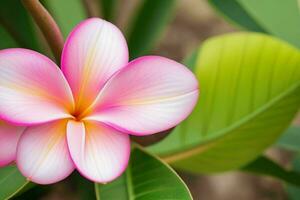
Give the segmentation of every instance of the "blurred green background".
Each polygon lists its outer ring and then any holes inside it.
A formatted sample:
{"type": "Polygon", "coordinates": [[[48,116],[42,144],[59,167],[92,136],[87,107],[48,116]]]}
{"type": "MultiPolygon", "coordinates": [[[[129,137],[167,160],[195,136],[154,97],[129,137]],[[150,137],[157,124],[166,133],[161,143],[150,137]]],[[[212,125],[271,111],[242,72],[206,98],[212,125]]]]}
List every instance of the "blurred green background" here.
{"type": "MultiPolygon", "coordinates": [[[[152,22],[147,26],[141,29],[135,29],[128,25],[130,21],[135,16],[140,0],[122,0],[114,9],[114,15],[102,11],[103,15],[115,23],[126,34],[130,49],[132,58],[148,53],[161,55],[175,60],[180,62],[193,53],[197,48],[203,44],[203,41],[213,36],[244,30],[246,28],[224,20],[229,16],[239,19],[239,13],[224,7],[224,11],[228,12],[228,16],[224,18],[205,0],[178,0],[176,4],[171,1],[165,1],[159,8],[149,4],[147,11],[141,9],[143,19],[151,18],[151,14],[160,14],[161,20],[152,22]],[[164,13],[164,7],[170,7],[173,11],[173,19],[169,13],[164,13]],[[151,26],[158,27],[156,31],[152,32],[151,26]]],[[[223,173],[218,175],[196,175],[178,170],[178,172],[184,180],[190,189],[194,199],[225,200],[239,199],[244,200],[274,200],[297,199],[299,192],[297,188],[289,188],[290,196],[287,195],[285,184],[270,177],[255,176],[250,174],[235,171],[223,173]]],[[[70,3],[61,3],[61,0],[43,0],[42,2],[47,6],[60,26],[65,37],[72,28],[80,21],[86,17],[86,12],[82,6],[81,2],[77,0],[66,0],[70,3]]],[[[290,15],[282,16],[290,23],[284,23],[276,24],[277,21],[272,18],[267,19],[261,23],[271,24],[271,28],[267,26],[263,27],[248,21],[242,21],[251,30],[269,33],[282,38],[296,45],[300,44],[300,35],[298,40],[293,37],[299,33],[300,26],[297,28],[298,16],[290,15]],[[290,27],[292,31],[293,35],[289,35],[284,31],[289,29],[290,27]]],[[[62,182],[48,188],[42,187],[29,191],[37,195],[39,199],[51,200],[70,199],[80,199],[78,192],[82,193],[83,191],[68,180],[62,182]]],[[[47,54],[51,57],[51,53],[42,37],[38,37],[38,41],[31,35],[42,35],[38,30],[36,33],[26,32],[27,26],[26,22],[17,22],[11,21],[5,24],[19,23],[24,25],[20,30],[12,30],[16,34],[20,33],[17,31],[24,31],[20,43],[47,54]],[[37,45],[38,42],[42,42],[42,47],[37,45]]],[[[292,159],[296,156],[294,152],[276,147],[270,147],[265,154],[285,167],[290,168],[292,159]]],[[[88,14],[95,15],[102,9],[97,6],[91,6],[88,14]]],[[[1,44],[1,48],[17,45],[8,40],[2,40],[1,44]]],[[[118,1],[113,0],[111,1],[102,0],[104,6],[107,5],[103,10],[109,10],[110,3],[118,1]]],[[[277,15],[281,8],[281,6],[270,9],[271,14],[277,15]]],[[[0,14],[10,15],[9,11],[0,8],[0,14]]],[[[282,6],[287,6],[293,1],[289,0],[282,4],[282,6]]],[[[300,117],[295,119],[294,124],[300,124],[300,117]]],[[[143,26],[142,22],[136,19],[137,26],[143,26]]],[[[11,11],[16,14],[20,14],[17,8],[11,11]]],[[[73,174],[73,180],[79,177],[77,174],[73,174]]],[[[0,28],[0,34],[7,35],[0,28]]],[[[256,15],[259,9],[252,10],[256,15]]],[[[88,181],[83,183],[83,185],[89,185],[88,181]]],[[[90,3],[94,2],[90,0],[84,0],[90,3]]],[[[94,191],[85,191],[86,194],[94,191]]],[[[246,18],[240,17],[245,20],[246,18]]]]}

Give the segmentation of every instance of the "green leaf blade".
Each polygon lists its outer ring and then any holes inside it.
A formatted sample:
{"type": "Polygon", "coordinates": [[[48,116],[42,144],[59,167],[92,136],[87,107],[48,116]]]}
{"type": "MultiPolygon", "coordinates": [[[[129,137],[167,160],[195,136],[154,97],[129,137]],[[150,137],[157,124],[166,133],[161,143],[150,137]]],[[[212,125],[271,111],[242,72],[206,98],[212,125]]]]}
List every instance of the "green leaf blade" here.
{"type": "Polygon", "coordinates": [[[120,0],[99,0],[100,4],[101,4],[101,8],[102,14],[104,18],[105,19],[109,21],[114,22],[116,16],[114,15],[116,15],[116,11],[119,1],[120,0]]]}
{"type": "Polygon", "coordinates": [[[22,176],[16,167],[11,165],[6,167],[0,168],[0,199],[2,200],[9,199],[15,195],[23,189],[29,182],[26,178],[22,176]]]}
{"type": "MultiPolygon", "coordinates": [[[[0,47],[3,48],[10,48],[18,46],[19,47],[27,48],[35,50],[39,50],[39,46],[36,35],[35,31],[34,26],[27,12],[19,0],[2,0],[0,3],[0,29],[5,29],[5,31],[10,34],[11,38],[7,38],[9,39],[13,38],[14,42],[7,43],[6,38],[1,38],[0,47]],[[4,42],[5,44],[1,47],[4,42]]],[[[1,31],[2,32],[1,37],[4,32],[4,31],[1,31]]]]}
{"type": "Polygon", "coordinates": [[[128,36],[128,44],[130,52],[130,57],[133,59],[142,55],[144,55],[149,52],[154,45],[157,40],[168,22],[171,18],[173,9],[175,8],[175,0],[144,0],[141,6],[135,16],[131,25],[130,30],[128,36]]]}
{"type": "Polygon", "coordinates": [[[210,5],[218,11],[225,18],[232,23],[238,26],[243,27],[246,29],[259,32],[265,32],[265,30],[249,15],[248,14],[244,8],[235,0],[221,0],[223,1],[217,0],[209,0],[210,5]]]}
{"type": "Polygon", "coordinates": [[[300,150],[300,126],[292,126],[287,129],[287,130],[279,139],[276,145],[277,146],[284,149],[297,152],[300,150]]]}
{"type": "Polygon", "coordinates": [[[286,182],[287,183],[291,184],[294,186],[300,186],[300,173],[299,173],[295,171],[287,170],[282,167],[278,164],[268,158],[264,156],[260,156],[255,160],[242,168],[241,170],[259,175],[266,175],[286,182]]]}
{"type": "MultiPolygon", "coordinates": [[[[298,200],[300,197],[300,187],[294,184],[287,184],[286,186],[286,190],[288,194],[288,199],[293,200],[298,200]]],[[[300,173],[300,157],[299,153],[298,153],[293,160],[292,165],[293,170],[298,171],[296,172],[300,173]]]]}
{"type": "Polygon", "coordinates": [[[300,54],[298,50],[283,42],[262,34],[252,33],[236,33],[217,37],[206,41],[201,49],[196,62],[196,74],[200,82],[200,99],[192,115],[184,122],[166,139],[150,148],[154,152],[159,153],[170,163],[175,167],[197,173],[213,173],[237,169],[251,161],[261,154],[261,152],[277,140],[280,135],[289,125],[299,108],[300,104],[300,54]]]}
{"type": "Polygon", "coordinates": [[[263,1],[257,0],[238,0],[253,18],[260,24],[270,33],[285,40],[298,47],[300,47],[299,34],[300,36],[300,15],[298,1],[296,0],[286,0],[284,3],[280,0],[267,0],[263,1]],[[279,15],[273,13],[283,13],[279,15]]]}
{"type": "Polygon", "coordinates": [[[0,26],[0,39],[1,37],[0,45],[0,49],[11,48],[16,47],[19,45],[16,42],[11,36],[4,28],[5,27],[0,26]]]}
{"type": "Polygon", "coordinates": [[[249,30],[254,31],[265,32],[273,35],[285,40],[290,43],[300,48],[300,42],[299,38],[300,32],[300,14],[299,10],[300,8],[298,0],[288,0],[284,1],[284,3],[280,0],[224,0],[210,0],[211,5],[215,8],[221,13],[228,19],[238,25],[244,27],[249,30]]]}
{"type": "Polygon", "coordinates": [[[104,185],[99,184],[95,185],[96,192],[98,199],[104,200],[108,199],[131,200],[139,200],[162,199],[176,199],[180,200],[191,199],[190,193],[185,185],[182,181],[176,174],[174,171],[161,161],[147,153],[139,148],[135,148],[132,153],[130,163],[125,173],[120,177],[116,180],[111,183],[104,185]]]}

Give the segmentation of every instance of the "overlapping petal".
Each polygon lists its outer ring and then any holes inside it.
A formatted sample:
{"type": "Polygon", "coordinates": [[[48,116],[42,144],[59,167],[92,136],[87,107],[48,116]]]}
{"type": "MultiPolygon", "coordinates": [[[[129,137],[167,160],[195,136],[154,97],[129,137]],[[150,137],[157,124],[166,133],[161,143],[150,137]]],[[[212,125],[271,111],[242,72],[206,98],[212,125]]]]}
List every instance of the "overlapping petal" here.
{"type": "Polygon", "coordinates": [[[127,64],[128,60],[128,50],[126,42],[122,34],[116,26],[106,21],[96,18],[91,18],[80,23],[70,34],[64,47],[62,57],[62,70],[70,85],[76,102],[77,112],[79,112],[85,108],[91,103],[92,103],[102,87],[111,75],[127,64]]]}
{"type": "Polygon", "coordinates": [[[72,110],[74,106],[72,94],[67,82],[58,67],[48,58],[34,51],[23,49],[8,49],[0,51],[0,116],[3,120],[21,124],[35,124],[71,116],[68,113],[72,110]]]}
{"type": "Polygon", "coordinates": [[[17,153],[17,163],[18,167],[22,174],[30,180],[36,183],[43,184],[49,184],[57,182],[63,179],[69,175],[74,170],[74,166],[69,153],[66,138],[66,120],[58,120],[60,121],[49,122],[45,124],[35,126],[27,128],[21,137],[18,144],[17,153]]]}
{"type": "Polygon", "coordinates": [[[68,146],[74,163],[81,174],[92,181],[104,183],[112,180],[119,176],[125,169],[128,163],[130,151],[130,145],[129,136],[126,134],[120,133],[113,129],[99,122],[83,122],[69,121],[67,129],[68,146]]]}
{"type": "Polygon", "coordinates": [[[166,58],[155,56],[147,56],[136,59],[130,63],[111,78],[104,87],[94,103],[90,109],[86,119],[100,121],[113,127],[121,131],[136,135],[147,135],[166,130],[175,126],[189,115],[197,101],[198,93],[198,83],[193,74],[184,66],[176,62],[166,58]]]}
{"type": "Polygon", "coordinates": [[[2,121],[0,121],[0,167],[4,166],[11,163],[11,162],[15,160],[16,156],[16,150],[18,141],[25,128],[26,127],[15,126],[2,121]]]}

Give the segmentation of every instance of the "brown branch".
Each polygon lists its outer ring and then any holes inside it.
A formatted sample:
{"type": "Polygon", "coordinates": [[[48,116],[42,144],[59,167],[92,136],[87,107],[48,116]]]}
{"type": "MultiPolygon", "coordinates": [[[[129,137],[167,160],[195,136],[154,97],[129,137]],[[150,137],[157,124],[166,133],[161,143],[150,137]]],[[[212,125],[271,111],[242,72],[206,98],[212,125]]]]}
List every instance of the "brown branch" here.
{"type": "Polygon", "coordinates": [[[50,14],[49,13],[39,1],[40,0],[22,0],[22,2],[24,6],[31,15],[43,34],[58,64],[60,64],[60,59],[63,46],[64,42],[64,40],[60,30],[57,24],[50,14]]]}
{"type": "Polygon", "coordinates": [[[92,0],[82,0],[82,3],[85,8],[86,12],[88,17],[100,17],[100,12],[98,8],[99,8],[98,1],[92,0]]]}

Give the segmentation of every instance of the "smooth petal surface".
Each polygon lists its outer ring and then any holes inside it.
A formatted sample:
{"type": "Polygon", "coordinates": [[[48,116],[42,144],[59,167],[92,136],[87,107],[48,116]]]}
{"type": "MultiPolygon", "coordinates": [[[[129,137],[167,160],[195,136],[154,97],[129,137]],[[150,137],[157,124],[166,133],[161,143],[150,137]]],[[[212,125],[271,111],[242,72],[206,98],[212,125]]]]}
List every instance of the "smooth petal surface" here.
{"type": "Polygon", "coordinates": [[[126,42],[122,34],[118,28],[111,23],[98,18],[92,18],[82,22],[71,32],[65,44],[62,55],[62,70],[66,77],[70,85],[73,92],[76,104],[77,112],[79,112],[91,104],[109,77],[128,63],[128,50],[126,42]]]}
{"type": "Polygon", "coordinates": [[[0,121],[0,167],[4,166],[11,163],[11,162],[15,160],[16,156],[16,150],[18,141],[25,128],[26,127],[15,126],[2,121],[0,121]]]}
{"type": "Polygon", "coordinates": [[[74,170],[74,166],[69,153],[66,138],[66,120],[61,120],[59,121],[49,122],[45,124],[27,128],[22,135],[18,144],[17,153],[17,164],[19,169],[23,175],[33,182],[41,184],[49,184],[57,182],[63,179],[69,175],[74,170]]]}
{"type": "Polygon", "coordinates": [[[99,122],[84,122],[69,121],[67,128],[67,136],[70,153],[76,167],[83,176],[95,182],[105,183],[113,180],[123,172],[127,166],[129,160],[130,150],[130,143],[129,136],[126,134],[117,132],[117,131],[99,122]]]}
{"type": "Polygon", "coordinates": [[[146,56],[133,61],[125,68],[111,78],[101,92],[91,109],[91,113],[87,115],[86,119],[101,121],[121,131],[136,135],[144,135],[156,133],[174,127],[189,115],[196,103],[198,95],[198,82],[192,73],[184,66],[176,62],[166,58],[155,56],[146,56]]]}
{"type": "Polygon", "coordinates": [[[68,112],[73,109],[73,100],[71,91],[62,73],[56,65],[48,58],[34,51],[23,49],[8,49],[0,51],[0,117],[7,121],[20,124],[33,124],[45,122],[69,116],[68,112]]]}

